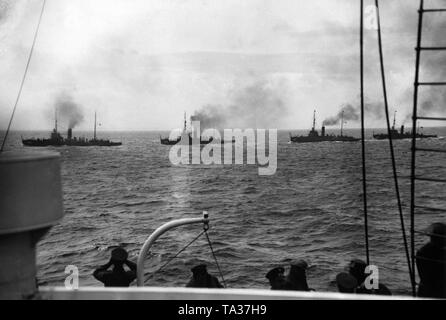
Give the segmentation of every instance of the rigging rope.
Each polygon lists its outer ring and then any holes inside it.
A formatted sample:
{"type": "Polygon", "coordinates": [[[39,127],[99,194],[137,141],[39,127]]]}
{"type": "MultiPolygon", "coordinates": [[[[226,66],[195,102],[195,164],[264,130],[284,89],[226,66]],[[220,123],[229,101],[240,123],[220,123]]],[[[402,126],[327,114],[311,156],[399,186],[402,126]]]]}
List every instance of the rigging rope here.
{"type": "Polygon", "coordinates": [[[184,247],[180,250],[164,264],[157,270],[153,273],[150,275],[152,276],[159,272],[163,270],[175,259],[188,248],[204,234],[206,235],[206,238],[216,265],[224,286],[226,289],[226,282],[225,280],[214,251],[209,237],[207,231],[208,229],[205,227],[203,231],[199,234],[191,241],[184,247]]]}
{"type": "Polygon", "coordinates": [[[360,11],[361,9],[360,18],[360,88],[361,110],[361,134],[362,156],[362,170],[363,200],[364,223],[365,233],[365,237],[366,257],[367,265],[370,265],[369,243],[368,222],[367,199],[366,169],[365,142],[364,115],[364,46],[363,42],[364,30],[364,24],[363,20],[364,16],[364,2],[365,1],[361,0],[360,5],[360,11]]]}
{"type": "Polygon", "coordinates": [[[402,209],[401,199],[399,189],[398,178],[392,137],[390,125],[390,121],[388,104],[386,84],[383,53],[382,42],[381,29],[379,7],[379,1],[375,0],[377,21],[378,45],[379,49],[380,65],[382,82],[383,90],[383,94],[386,116],[387,128],[389,139],[389,143],[391,158],[393,174],[394,181],[397,200],[400,219],[401,227],[405,250],[408,267],[412,286],[414,290],[413,273],[406,234],[402,209]]]}
{"type": "Polygon", "coordinates": [[[45,7],[46,3],[46,0],[43,0],[43,2],[38,22],[37,26],[30,51],[25,69],[21,82],[18,93],[8,125],[0,150],[1,153],[4,149],[8,135],[12,122],[22,91],[25,81],[26,77],[29,67],[31,59],[34,49],[37,37],[45,7]]]}
{"type": "Polygon", "coordinates": [[[204,232],[205,234],[210,248],[215,262],[219,272],[221,278],[223,283],[223,285],[226,289],[226,282],[224,278],[223,274],[221,270],[215,254],[210,240],[207,231],[207,229],[204,229],[204,232]]]}
{"type": "MultiPolygon", "coordinates": [[[[417,44],[415,73],[413,102],[412,125],[412,137],[411,160],[411,186],[410,221],[411,247],[411,264],[413,272],[412,275],[412,283],[415,284],[416,281],[415,276],[415,215],[415,180],[416,152],[416,136],[418,97],[418,86],[420,65],[421,53],[420,46],[421,48],[422,33],[423,19],[424,1],[420,0],[417,34],[417,44]]],[[[416,297],[416,286],[414,285],[413,284],[412,291],[413,296],[416,297]]]]}
{"type": "Polygon", "coordinates": [[[163,265],[162,266],[161,268],[155,271],[152,275],[156,274],[156,273],[161,271],[175,259],[183,252],[202,236],[205,232],[205,230],[204,230],[199,234],[195,237],[195,238],[179,251],[163,265]]]}

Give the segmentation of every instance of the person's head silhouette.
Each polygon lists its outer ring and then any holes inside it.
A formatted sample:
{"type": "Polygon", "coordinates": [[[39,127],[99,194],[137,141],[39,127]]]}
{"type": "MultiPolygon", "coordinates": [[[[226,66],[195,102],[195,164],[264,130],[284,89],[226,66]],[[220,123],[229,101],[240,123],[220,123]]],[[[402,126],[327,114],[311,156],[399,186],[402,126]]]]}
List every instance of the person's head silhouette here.
{"type": "Polygon", "coordinates": [[[349,274],[353,276],[356,280],[358,283],[358,285],[362,284],[365,280],[367,276],[365,272],[367,265],[363,260],[357,259],[355,259],[350,262],[349,267],[349,274]]]}
{"type": "Polygon", "coordinates": [[[113,249],[111,253],[111,262],[114,264],[115,268],[123,268],[124,263],[127,261],[128,257],[128,252],[124,249],[120,247],[116,247],[118,248],[113,249]]]}
{"type": "Polygon", "coordinates": [[[427,231],[427,233],[430,237],[430,242],[435,245],[437,246],[444,247],[446,244],[446,224],[439,222],[431,224],[427,231]]]}
{"type": "Polygon", "coordinates": [[[284,271],[285,271],[283,267],[276,267],[268,272],[265,277],[269,280],[271,287],[272,290],[280,290],[285,288],[285,280],[284,271]]]}

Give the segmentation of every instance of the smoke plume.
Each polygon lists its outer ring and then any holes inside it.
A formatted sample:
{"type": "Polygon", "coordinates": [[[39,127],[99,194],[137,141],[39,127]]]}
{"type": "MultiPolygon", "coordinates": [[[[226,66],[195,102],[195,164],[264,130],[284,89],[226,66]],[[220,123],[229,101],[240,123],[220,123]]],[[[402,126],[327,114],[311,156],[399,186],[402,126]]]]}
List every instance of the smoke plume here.
{"type": "Polygon", "coordinates": [[[67,123],[69,129],[71,129],[83,121],[84,117],[81,107],[76,103],[74,101],[72,97],[66,93],[62,93],[56,98],[55,107],[58,115],[58,119],[64,123],[67,123]]]}
{"type": "Polygon", "coordinates": [[[258,82],[238,90],[232,94],[230,104],[226,105],[214,104],[205,105],[192,116],[192,120],[199,121],[202,129],[211,128],[219,129],[230,128],[275,128],[279,127],[281,122],[288,114],[288,108],[284,99],[286,95],[286,84],[282,81],[278,83],[272,83],[268,81],[258,81],[258,82]]]}
{"type": "Polygon", "coordinates": [[[356,108],[350,104],[345,104],[347,105],[342,106],[340,110],[335,116],[331,117],[328,118],[323,121],[323,125],[328,126],[336,125],[339,124],[342,118],[345,120],[355,121],[359,120],[359,114],[357,108],[356,108]]]}
{"type": "MultiPolygon", "coordinates": [[[[341,105],[336,115],[325,119],[323,122],[323,126],[332,126],[340,124],[342,116],[345,121],[351,121],[356,122],[360,120],[361,111],[360,102],[355,102],[354,104],[348,103],[341,105]]],[[[364,105],[364,112],[366,117],[372,118],[376,120],[383,119],[385,115],[384,107],[383,103],[372,102],[365,98],[364,105]]]]}

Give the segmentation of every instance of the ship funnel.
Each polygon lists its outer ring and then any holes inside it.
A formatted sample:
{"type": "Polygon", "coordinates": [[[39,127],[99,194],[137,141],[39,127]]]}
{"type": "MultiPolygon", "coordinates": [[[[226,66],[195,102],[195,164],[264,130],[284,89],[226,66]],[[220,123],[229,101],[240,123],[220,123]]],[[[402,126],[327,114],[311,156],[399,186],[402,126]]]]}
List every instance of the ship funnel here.
{"type": "Polygon", "coordinates": [[[401,126],[401,131],[400,132],[402,136],[404,133],[404,128],[405,130],[404,125],[401,126]]]}
{"type": "Polygon", "coordinates": [[[322,126],[321,133],[322,136],[325,136],[325,126],[322,126]]]}
{"type": "Polygon", "coordinates": [[[72,139],[72,130],[73,129],[69,128],[67,134],[67,139],[70,140],[72,139]]]}

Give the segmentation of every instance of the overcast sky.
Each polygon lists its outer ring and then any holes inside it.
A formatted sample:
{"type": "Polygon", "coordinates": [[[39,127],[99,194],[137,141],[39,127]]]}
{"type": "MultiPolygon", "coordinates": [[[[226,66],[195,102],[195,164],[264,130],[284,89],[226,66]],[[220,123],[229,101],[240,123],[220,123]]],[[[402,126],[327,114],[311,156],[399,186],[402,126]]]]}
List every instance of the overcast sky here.
{"type": "MultiPolygon", "coordinates": [[[[181,126],[184,110],[189,114],[211,112],[232,113],[233,126],[247,125],[254,116],[257,127],[286,129],[310,127],[313,109],[318,111],[318,126],[325,118],[335,115],[346,103],[357,107],[359,90],[359,0],[224,0],[131,0],[48,0],[36,46],[20,103],[13,124],[13,129],[52,129],[52,112],[55,102],[62,95],[67,96],[82,108],[84,119],[76,129],[91,129],[96,109],[103,130],[150,130],[171,129],[181,126]]],[[[381,0],[384,50],[391,110],[398,109],[398,121],[402,123],[411,109],[417,20],[418,0],[381,0]]],[[[17,93],[41,7],[41,0],[0,0],[0,128],[5,128],[17,93]]],[[[383,101],[380,83],[376,31],[372,28],[366,28],[366,95],[371,107],[383,101]]],[[[366,124],[371,127],[384,127],[381,111],[370,108],[366,124]]],[[[432,26],[442,29],[433,39],[445,34],[444,23],[432,21],[432,26]]],[[[433,70],[440,68],[443,75],[445,64],[428,69],[429,79],[436,79],[433,70]]],[[[366,24],[372,26],[373,15],[366,11],[366,24]]],[[[358,123],[351,121],[346,126],[357,127],[358,123]]],[[[374,1],[365,1],[368,7],[374,1]]],[[[435,1],[444,4],[444,0],[435,1]]]]}

